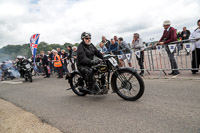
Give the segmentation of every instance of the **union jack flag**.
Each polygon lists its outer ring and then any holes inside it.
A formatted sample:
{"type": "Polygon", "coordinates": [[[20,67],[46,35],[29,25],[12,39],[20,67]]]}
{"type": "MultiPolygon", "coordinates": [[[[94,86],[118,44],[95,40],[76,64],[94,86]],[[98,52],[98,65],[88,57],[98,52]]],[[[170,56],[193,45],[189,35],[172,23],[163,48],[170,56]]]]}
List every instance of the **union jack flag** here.
{"type": "Polygon", "coordinates": [[[31,36],[30,41],[30,46],[32,53],[34,61],[34,68],[37,72],[37,66],[36,68],[35,61],[36,51],[38,46],[38,42],[40,34],[35,34],[31,36]]]}
{"type": "Polygon", "coordinates": [[[37,49],[38,43],[39,38],[40,34],[35,34],[31,36],[30,41],[30,46],[32,49],[35,48],[37,49]]]}

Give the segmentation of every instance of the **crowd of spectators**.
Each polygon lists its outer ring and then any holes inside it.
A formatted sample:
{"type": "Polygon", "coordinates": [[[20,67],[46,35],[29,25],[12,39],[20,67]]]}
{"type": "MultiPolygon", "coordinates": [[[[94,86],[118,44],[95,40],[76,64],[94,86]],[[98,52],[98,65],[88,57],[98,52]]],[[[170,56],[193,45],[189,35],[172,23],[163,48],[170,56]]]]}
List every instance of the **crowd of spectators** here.
{"type": "MultiPolygon", "coordinates": [[[[35,65],[37,66],[37,70],[39,73],[43,73],[44,76],[45,74],[45,78],[49,78],[53,71],[58,73],[58,78],[63,78],[63,75],[69,75],[70,71],[76,70],[77,54],[77,48],[78,47],[74,46],[73,47],[69,45],[66,48],[61,50],[60,48],[54,49],[51,51],[47,51],[46,55],[44,51],[40,51],[40,54],[37,54],[35,58],[35,65]]],[[[137,60],[140,67],[141,72],[139,73],[142,77],[144,73],[144,44],[142,40],[142,39],[138,33],[134,33],[133,35],[132,42],[133,43],[129,44],[121,37],[118,38],[115,34],[114,38],[108,39],[104,36],[103,35],[100,42],[97,46],[98,49],[103,55],[108,54],[112,54],[117,56],[118,58],[118,63],[120,67],[124,67],[125,65],[125,61],[127,61],[129,67],[132,67],[132,57],[133,52],[139,51],[139,56],[134,54],[135,55],[137,60]]],[[[197,23],[198,27],[191,35],[191,32],[185,27],[183,27],[182,31],[178,31],[170,25],[170,21],[165,21],[163,25],[164,29],[163,35],[158,43],[159,45],[168,44],[169,43],[175,41],[180,41],[200,37],[199,33],[200,25],[200,21],[199,19],[197,23]]],[[[198,40],[194,45],[195,46],[192,51],[192,68],[199,68],[199,45],[198,40]]],[[[165,45],[166,49],[168,54],[171,65],[173,71],[169,74],[175,75],[179,74],[178,69],[176,62],[174,58],[174,53],[167,50],[167,45],[165,45]]],[[[179,51],[185,48],[184,47],[182,43],[178,43],[177,46],[178,55],[179,55],[179,51]]],[[[186,51],[186,55],[190,54],[188,50],[185,49],[186,51]]],[[[199,71],[195,70],[197,71],[192,71],[193,73],[194,74],[199,71]]],[[[33,62],[33,58],[32,56],[32,60],[33,62]]]]}

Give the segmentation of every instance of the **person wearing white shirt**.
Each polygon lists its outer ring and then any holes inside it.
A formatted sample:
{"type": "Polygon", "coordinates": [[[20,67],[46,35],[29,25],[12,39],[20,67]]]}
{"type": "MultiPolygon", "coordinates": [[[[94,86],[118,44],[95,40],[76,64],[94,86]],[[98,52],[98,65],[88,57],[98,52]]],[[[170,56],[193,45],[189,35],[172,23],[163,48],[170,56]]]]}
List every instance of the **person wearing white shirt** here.
{"type": "MultiPolygon", "coordinates": [[[[192,48],[192,70],[191,70],[193,74],[196,74],[198,71],[200,63],[200,40],[199,40],[195,42],[194,41],[192,48]],[[195,69],[197,70],[194,70],[195,69]]],[[[194,30],[194,32],[190,35],[190,39],[200,38],[200,18],[197,22],[198,28],[194,30]]]]}
{"type": "Polygon", "coordinates": [[[138,33],[134,33],[132,43],[132,47],[134,50],[135,51],[140,51],[140,59],[136,54],[136,58],[138,62],[139,67],[140,65],[141,72],[139,73],[142,77],[144,74],[144,45],[141,38],[140,39],[140,35],[138,33]]]}

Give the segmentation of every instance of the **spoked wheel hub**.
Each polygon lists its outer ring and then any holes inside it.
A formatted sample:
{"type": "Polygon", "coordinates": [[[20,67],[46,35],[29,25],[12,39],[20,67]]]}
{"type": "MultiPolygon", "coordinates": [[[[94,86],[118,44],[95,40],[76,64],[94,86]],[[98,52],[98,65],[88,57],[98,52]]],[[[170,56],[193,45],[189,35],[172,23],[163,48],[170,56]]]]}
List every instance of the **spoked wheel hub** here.
{"type": "Polygon", "coordinates": [[[130,91],[132,87],[131,83],[130,82],[125,80],[126,81],[123,81],[121,86],[123,90],[124,89],[126,91],[130,91]]]}

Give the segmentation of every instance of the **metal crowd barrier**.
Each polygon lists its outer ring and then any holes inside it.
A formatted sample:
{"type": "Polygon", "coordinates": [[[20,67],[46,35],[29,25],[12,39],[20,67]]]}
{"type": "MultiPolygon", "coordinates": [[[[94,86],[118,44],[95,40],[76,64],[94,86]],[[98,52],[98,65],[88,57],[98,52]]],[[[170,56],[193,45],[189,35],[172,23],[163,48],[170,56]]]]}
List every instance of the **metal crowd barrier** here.
{"type": "MultiPolygon", "coordinates": [[[[159,45],[157,46],[149,46],[144,49],[144,71],[148,72],[149,75],[150,73],[150,71],[160,71],[160,76],[162,71],[166,76],[166,72],[164,71],[168,71],[172,70],[171,67],[170,61],[164,45],[159,45]]],[[[199,68],[192,68],[191,64],[192,60],[192,51],[193,43],[199,40],[200,38],[196,38],[198,39],[191,39],[179,41],[171,42],[173,43],[167,44],[167,45],[172,48],[172,52],[174,52],[174,56],[177,64],[178,65],[178,69],[176,70],[199,70],[199,68]]],[[[136,70],[140,70],[136,57],[137,56],[137,52],[141,52],[139,51],[134,51],[132,48],[132,60],[131,62],[133,66],[136,70]]],[[[197,58],[195,61],[196,65],[197,63],[197,58]]]]}
{"type": "MultiPolygon", "coordinates": [[[[162,71],[166,76],[166,71],[172,71],[170,61],[167,53],[165,49],[165,45],[159,45],[157,46],[149,46],[145,48],[144,49],[144,68],[143,70],[149,74],[154,71],[159,71],[160,73],[159,77],[160,76],[161,76],[162,71]]],[[[170,47],[173,47],[172,51],[174,52],[174,56],[177,64],[178,65],[178,69],[176,70],[199,70],[199,68],[192,68],[191,64],[192,60],[192,49],[193,43],[199,40],[200,40],[200,38],[195,38],[197,39],[191,39],[179,41],[171,42],[170,44],[166,44],[170,47]],[[186,54],[189,53],[188,55],[186,54]]],[[[139,51],[135,51],[133,48],[132,50],[132,56],[131,63],[133,68],[139,71],[141,71],[140,67],[136,58],[137,54],[137,52],[141,52],[139,51]]],[[[71,67],[71,63],[69,60],[68,63],[67,67],[70,72],[72,71],[71,67]]],[[[127,67],[129,66],[126,60],[124,60],[125,66],[127,67]]],[[[121,58],[122,55],[119,55],[118,54],[118,59],[121,58]]],[[[195,60],[196,65],[197,64],[197,60],[195,60]]],[[[127,56],[125,55],[123,55],[123,56],[127,56]]]]}

